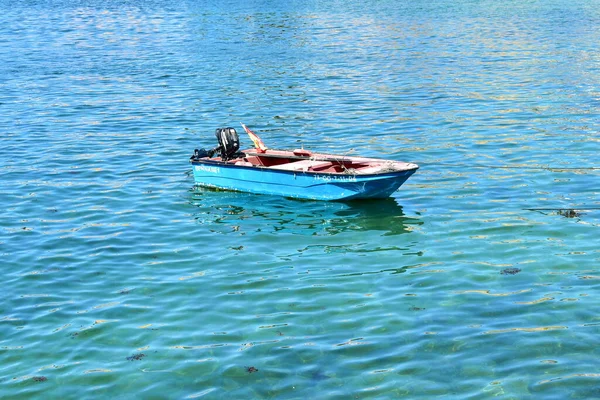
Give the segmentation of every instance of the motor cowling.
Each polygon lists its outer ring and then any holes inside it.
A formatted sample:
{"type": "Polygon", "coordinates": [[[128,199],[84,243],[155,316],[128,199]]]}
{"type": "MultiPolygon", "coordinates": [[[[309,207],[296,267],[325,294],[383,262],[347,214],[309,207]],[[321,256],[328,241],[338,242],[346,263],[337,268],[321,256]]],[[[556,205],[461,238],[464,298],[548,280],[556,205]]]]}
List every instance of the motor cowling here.
{"type": "Polygon", "coordinates": [[[235,129],[231,127],[224,128],[217,128],[215,134],[219,143],[219,147],[218,150],[220,151],[221,159],[224,161],[226,161],[236,157],[235,156],[239,149],[240,144],[239,141],[239,137],[235,129]]]}

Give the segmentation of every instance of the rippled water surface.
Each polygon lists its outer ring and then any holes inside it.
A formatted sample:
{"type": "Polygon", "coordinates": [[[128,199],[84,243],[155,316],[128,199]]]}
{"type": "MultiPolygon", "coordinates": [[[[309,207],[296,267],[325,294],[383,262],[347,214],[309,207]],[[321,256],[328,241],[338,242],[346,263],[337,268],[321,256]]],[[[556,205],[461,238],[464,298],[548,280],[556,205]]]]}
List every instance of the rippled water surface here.
{"type": "Polygon", "coordinates": [[[600,398],[598,359],[600,264],[599,238],[600,4],[597,0],[550,1],[233,1],[0,1],[0,250],[3,280],[0,296],[0,398],[399,398],[600,398]],[[282,198],[194,189],[188,159],[195,147],[214,147],[214,128],[247,123],[271,146],[381,157],[417,163],[422,167],[390,200],[350,203],[301,202],[282,198]]]}

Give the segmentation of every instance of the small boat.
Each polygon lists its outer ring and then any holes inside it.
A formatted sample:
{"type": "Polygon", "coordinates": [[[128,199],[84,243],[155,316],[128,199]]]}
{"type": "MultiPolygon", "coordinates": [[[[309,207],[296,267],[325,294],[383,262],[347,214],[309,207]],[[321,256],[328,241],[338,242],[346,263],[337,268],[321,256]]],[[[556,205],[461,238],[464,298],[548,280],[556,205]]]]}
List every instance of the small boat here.
{"type": "Polygon", "coordinates": [[[288,150],[276,150],[267,148],[259,137],[246,126],[241,124],[254,143],[255,148],[239,151],[239,138],[235,129],[230,127],[217,129],[216,136],[220,145],[211,150],[196,149],[190,160],[196,185],[204,187],[314,200],[341,201],[389,197],[394,192],[419,168],[416,164],[383,159],[316,153],[304,149],[288,150]]]}

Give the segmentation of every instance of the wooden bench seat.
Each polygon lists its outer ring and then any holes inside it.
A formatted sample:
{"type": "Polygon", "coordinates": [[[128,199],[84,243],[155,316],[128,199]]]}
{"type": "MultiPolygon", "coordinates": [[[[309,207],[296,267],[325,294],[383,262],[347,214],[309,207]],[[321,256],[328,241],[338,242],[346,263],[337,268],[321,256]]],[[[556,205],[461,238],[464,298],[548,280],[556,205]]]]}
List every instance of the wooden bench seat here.
{"type": "Polygon", "coordinates": [[[301,161],[298,161],[290,163],[283,164],[272,166],[269,168],[277,169],[293,171],[302,171],[306,172],[310,169],[322,169],[333,166],[333,163],[329,161],[303,160],[301,161]]]}

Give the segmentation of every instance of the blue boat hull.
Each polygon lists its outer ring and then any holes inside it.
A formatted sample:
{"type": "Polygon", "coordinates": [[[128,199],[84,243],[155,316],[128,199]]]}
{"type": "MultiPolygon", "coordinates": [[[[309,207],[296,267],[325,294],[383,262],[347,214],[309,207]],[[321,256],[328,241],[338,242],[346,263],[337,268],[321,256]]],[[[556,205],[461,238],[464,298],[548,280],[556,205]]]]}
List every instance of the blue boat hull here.
{"type": "Polygon", "coordinates": [[[196,185],[206,187],[263,194],[275,195],[293,198],[332,201],[340,201],[361,199],[384,198],[388,197],[395,191],[414,173],[416,169],[362,175],[321,173],[316,172],[288,171],[266,168],[240,166],[206,160],[192,161],[193,174],[196,185]]]}

